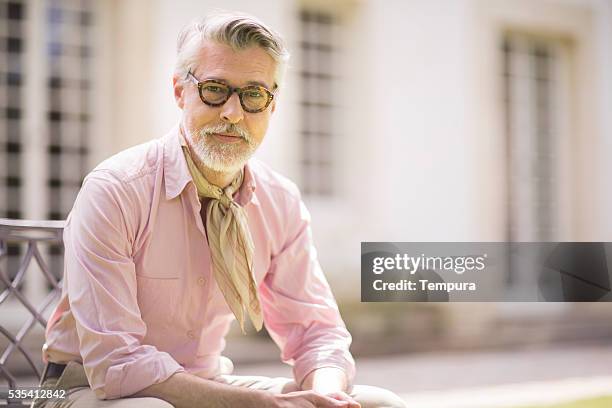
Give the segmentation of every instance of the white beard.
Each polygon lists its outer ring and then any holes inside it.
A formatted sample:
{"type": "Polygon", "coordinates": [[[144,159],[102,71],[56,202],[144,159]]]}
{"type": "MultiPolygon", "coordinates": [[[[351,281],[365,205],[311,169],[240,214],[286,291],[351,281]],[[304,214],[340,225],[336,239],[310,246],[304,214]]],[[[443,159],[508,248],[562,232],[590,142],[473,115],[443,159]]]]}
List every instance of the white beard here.
{"type": "Polygon", "coordinates": [[[230,124],[204,127],[198,130],[196,138],[192,138],[194,152],[203,165],[214,171],[225,173],[235,173],[242,169],[248,160],[254,153],[257,147],[253,142],[247,131],[239,127],[230,124]],[[237,143],[224,143],[214,140],[212,134],[215,133],[238,134],[244,139],[237,143]]]}

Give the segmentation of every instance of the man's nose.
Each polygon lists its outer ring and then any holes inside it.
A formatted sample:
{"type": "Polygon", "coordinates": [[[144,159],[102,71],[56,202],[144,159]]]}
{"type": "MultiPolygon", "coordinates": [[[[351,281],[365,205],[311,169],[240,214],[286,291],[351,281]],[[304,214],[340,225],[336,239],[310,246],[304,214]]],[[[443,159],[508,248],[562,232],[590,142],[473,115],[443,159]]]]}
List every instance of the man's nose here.
{"type": "Polygon", "coordinates": [[[234,124],[238,122],[243,119],[244,113],[243,109],[240,102],[239,95],[234,92],[221,108],[221,112],[220,113],[221,119],[225,122],[234,124]]]}

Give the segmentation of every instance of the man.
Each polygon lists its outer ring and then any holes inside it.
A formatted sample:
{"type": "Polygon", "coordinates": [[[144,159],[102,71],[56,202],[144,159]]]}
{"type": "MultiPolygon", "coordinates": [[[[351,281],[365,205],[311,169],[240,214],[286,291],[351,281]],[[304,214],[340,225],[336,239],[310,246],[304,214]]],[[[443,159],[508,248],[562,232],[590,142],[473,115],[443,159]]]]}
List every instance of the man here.
{"type": "MultiPolygon", "coordinates": [[[[310,236],[309,217],[294,184],[255,160],[249,160],[265,136],[288,55],[279,36],[256,19],[245,15],[215,14],[186,27],[179,37],[177,63],[173,79],[174,97],[182,113],[179,125],[164,137],[127,150],[103,162],[87,176],[64,228],[65,268],[63,295],[47,326],[44,356],[48,362],[43,382],[46,386],[69,389],[65,407],[333,407],[404,406],[402,401],[389,391],[367,386],[351,386],[355,364],[348,349],[351,339],[342,321],[331,292],[318,263],[310,236]],[[230,323],[236,318],[243,332],[248,319],[258,331],[264,325],[281,350],[283,360],[293,365],[294,379],[233,376],[231,361],[221,355],[230,323]]],[[[59,406],[52,402],[36,401],[34,406],[59,406]]]]}

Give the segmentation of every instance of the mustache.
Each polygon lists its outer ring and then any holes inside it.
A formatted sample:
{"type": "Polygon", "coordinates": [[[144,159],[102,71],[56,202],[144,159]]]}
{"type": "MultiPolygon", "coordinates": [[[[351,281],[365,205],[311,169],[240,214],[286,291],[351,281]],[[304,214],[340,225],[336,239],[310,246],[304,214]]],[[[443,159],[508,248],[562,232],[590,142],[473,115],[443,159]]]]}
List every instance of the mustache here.
{"type": "Polygon", "coordinates": [[[251,136],[247,130],[235,124],[220,124],[218,125],[214,125],[202,127],[200,130],[200,134],[204,136],[209,136],[216,133],[219,134],[225,134],[234,136],[238,136],[250,143],[251,141],[251,136]]]}

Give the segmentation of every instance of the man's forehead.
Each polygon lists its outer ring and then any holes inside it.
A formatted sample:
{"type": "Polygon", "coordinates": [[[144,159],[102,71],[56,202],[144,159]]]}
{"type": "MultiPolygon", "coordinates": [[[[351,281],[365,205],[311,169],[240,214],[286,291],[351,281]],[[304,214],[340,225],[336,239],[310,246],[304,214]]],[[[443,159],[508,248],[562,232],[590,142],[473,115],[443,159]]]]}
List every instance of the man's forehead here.
{"type": "Polygon", "coordinates": [[[200,79],[217,79],[231,82],[235,86],[241,86],[258,83],[267,86],[273,86],[276,64],[272,57],[262,47],[254,46],[240,50],[235,50],[227,45],[205,40],[196,56],[195,65],[192,70],[197,73],[200,79]]]}

